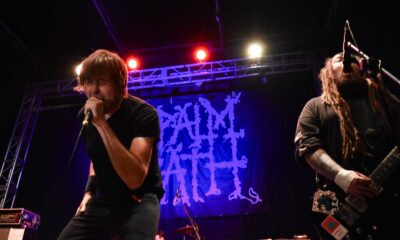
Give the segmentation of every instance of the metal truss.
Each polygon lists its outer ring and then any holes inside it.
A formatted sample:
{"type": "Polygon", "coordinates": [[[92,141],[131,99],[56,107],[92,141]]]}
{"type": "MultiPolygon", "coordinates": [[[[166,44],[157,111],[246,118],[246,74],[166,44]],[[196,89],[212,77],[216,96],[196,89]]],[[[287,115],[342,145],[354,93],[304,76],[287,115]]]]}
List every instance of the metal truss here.
{"type": "Polygon", "coordinates": [[[133,90],[158,87],[172,87],[182,85],[194,84],[198,86],[205,82],[226,80],[246,78],[250,77],[268,75],[291,72],[304,71],[310,69],[310,58],[308,52],[296,52],[251,59],[249,58],[210,62],[191,64],[176,66],[143,70],[130,72],[128,83],[128,89],[133,90]]]}
{"type": "MultiPolygon", "coordinates": [[[[129,72],[128,85],[128,90],[133,90],[174,87],[192,85],[199,86],[205,82],[234,80],[255,77],[284,73],[306,71],[312,69],[312,60],[309,52],[295,52],[285,54],[273,55],[252,59],[247,58],[230,60],[217,61],[141,70],[133,71],[129,72]]],[[[83,94],[73,89],[76,85],[76,79],[69,79],[56,82],[37,83],[29,85],[23,99],[5,157],[2,166],[0,174],[0,208],[9,208],[13,207],[23,169],[35,127],[37,118],[40,111],[67,107],[71,106],[71,98],[83,94]]]]}
{"type": "MultiPolygon", "coordinates": [[[[182,65],[148,69],[131,71],[128,76],[128,90],[134,90],[158,88],[164,88],[191,85],[195,85],[199,86],[205,82],[240,79],[245,78],[285,73],[306,71],[312,69],[312,55],[308,52],[296,52],[266,56],[252,59],[248,58],[208,62],[182,65]]],[[[40,83],[40,87],[43,99],[50,98],[57,98],[69,96],[79,95],[79,93],[73,89],[76,85],[76,79],[70,79],[56,82],[40,83]]]]}
{"type": "Polygon", "coordinates": [[[35,127],[41,103],[41,99],[40,96],[30,94],[26,92],[21,105],[19,111],[5,157],[3,161],[0,173],[0,208],[12,208],[14,204],[25,162],[35,127]]]}

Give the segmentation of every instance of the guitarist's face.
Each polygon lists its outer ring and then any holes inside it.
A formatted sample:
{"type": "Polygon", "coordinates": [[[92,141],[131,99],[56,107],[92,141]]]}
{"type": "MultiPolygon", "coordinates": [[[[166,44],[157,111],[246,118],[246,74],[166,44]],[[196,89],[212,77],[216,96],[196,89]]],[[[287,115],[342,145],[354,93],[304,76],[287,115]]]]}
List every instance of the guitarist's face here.
{"type": "Polygon", "coordinates": [[[342,53],[338,53],[332,58],[331,62],[331,66],[335,82],[337,85],[339,87],[347,85],[352,85],[356,84],[365,83],[365,81],[362,76],[361,73],[358,63],[354,62],[351,63],[351,69],[352,69],[351,73],[344,73],[343,70],[343,55],[342,53]]]}

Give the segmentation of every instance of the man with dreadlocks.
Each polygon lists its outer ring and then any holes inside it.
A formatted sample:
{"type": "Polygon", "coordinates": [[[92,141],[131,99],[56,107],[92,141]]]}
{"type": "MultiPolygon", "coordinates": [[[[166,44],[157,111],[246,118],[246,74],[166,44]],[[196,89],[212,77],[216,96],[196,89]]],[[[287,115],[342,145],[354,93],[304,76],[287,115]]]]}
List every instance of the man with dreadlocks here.
{"type": "Polygon", "coordinates": [[[376,183],[370,174],[398,143],[400,128],[400,100],[385,88],[380,74],[369,71],[361,71],[359,62],[352,60],[350,73],[344,73],[343,68],[343,54],[339,53],[326,60],[325,65],[321,70],[319,76],[322,83],[322,95],[308,101],[304,107],[298,120],[295,139],[296,151],[296,159],[301,162],[306,161],[316,173],[317,178],[317,190],[314,195],[314,199],[312,219],[320,239],[333,239],[329,231],[335,229],[324,228],[320,225],[324,219],[328,222],[331,215],[342,224],[339,228],[344,232],[349,231],[345,239],[388,239],[396,234],[399,227],[400,199],[399,194],[400,184],[398,168],[389,175],[383,186],[376,183]],[[350,213],[357,213],[356,224],[342,221],[340,214],[343,206],[352,205],[350,213]],[[331,197],[332,201],[341,200],[329,206],[337,206],[330,209],[318,209],[318,201],[327,196],[331,197]],[[355,203],[343,199],[348,196],[361,200],[355,203]],[[353,211],[355,207],[368,206],[366,211],[353,211]],[[393,215],[398,220],[392,220],[385,215],[393,215]]]}

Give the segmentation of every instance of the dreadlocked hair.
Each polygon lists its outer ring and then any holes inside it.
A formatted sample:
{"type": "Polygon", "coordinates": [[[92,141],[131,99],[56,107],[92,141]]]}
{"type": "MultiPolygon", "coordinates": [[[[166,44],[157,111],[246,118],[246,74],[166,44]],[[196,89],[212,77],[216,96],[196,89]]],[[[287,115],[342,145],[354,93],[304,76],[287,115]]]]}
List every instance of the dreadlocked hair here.
{"type": "MultiPolygon", "coordinates": [[[[340,125],[340,130],[342,138],[342,155],[345,160],[352,158],[357,154],[363,155],[367,154],[365,147],[361,140],[359,131],[355,126],[352,117],[349,105],[347,103],[341,96],[334,79],[332,67],[332,58],[328,58],[325,62],[325,66],[321,70],[319,76],[322,83],[322,92],[321,97],[323,102],[328,105],[332,106],[339,119],[340,125]]],[[[378,78],[374,82],[371,78],[367,78],[368,88],[368,95],[372,108],[378,115],[382,123],[385,132],[389,132],[393,130],[399,131],[400,127],[400,100],[384,88],[382,79],[378,78]],[[389,121],[389,115],[393,117],[392,121],[389,121]],[[384,102],[388,106],[386,110],[384,106],[384,102]],[[394,123],[393,127],[390,122],[394,123]]]]}
{"type": "Polygon", "coordinates": [[[366,79],[368,83],[369,88],[369,98],[372,106],[378,113],[381,119],[383,126],[386,131],[393,131],[396,137],[400,137],[400,100],[387,89],[384,85],[382,77],[379,74],[375,79],[369,78],[366,79]],[[384,105],[382,104],[386,104],[386,108],[384,105]]]}

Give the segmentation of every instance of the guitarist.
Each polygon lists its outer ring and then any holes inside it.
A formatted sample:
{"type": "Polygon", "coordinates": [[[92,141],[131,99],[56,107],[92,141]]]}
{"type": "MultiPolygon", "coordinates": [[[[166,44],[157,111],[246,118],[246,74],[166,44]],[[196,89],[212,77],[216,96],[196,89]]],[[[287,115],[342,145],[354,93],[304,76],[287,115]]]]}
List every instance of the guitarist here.
{"type": "Polygon", "coordinates": [[[298,161],[306,161],[317,174],[317,190],[314,195],[312,211],[313,223],[320,239],[334,239],[327,229],[320,225],[329,214],[341,223],[340,218],[336,217],[337,212],[345,202],[344,197],[351,195],[368,204],[367,212],[361,213],[358,223],[352,226],[340,224],[346,231],[343,236],[335,239],[391,239],[400,232],[400,178],[399,167],[394,171],[383,186],[376,185],[369,176],[374,169],[397,143],[394,139],[399,139],[400,133],[400,100],[387,89],[379,72],[352,56],[346,71],[343,63],[344,57],[341,52],[327,59],[319,75],[322,87],[322,94],[318,97],[313,98],[306,103],[298,119],[295,139],[296,151],[296,157],[298,161]]]}

